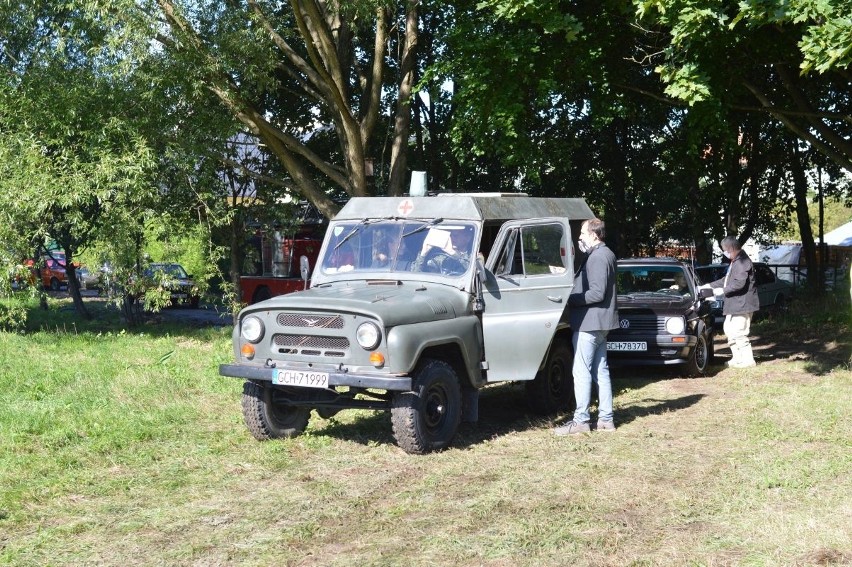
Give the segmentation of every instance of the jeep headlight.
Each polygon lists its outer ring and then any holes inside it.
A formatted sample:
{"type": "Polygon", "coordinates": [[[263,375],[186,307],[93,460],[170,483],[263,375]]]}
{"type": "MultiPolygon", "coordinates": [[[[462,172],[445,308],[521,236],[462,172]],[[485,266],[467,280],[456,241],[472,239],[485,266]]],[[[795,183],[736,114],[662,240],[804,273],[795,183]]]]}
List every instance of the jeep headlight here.
{"type": "Polygon", "coordinates": [[[253,316],[249,316],[242,321],[241,328],[241,336],[247,341],[254,343],[258,342],[262,337],[264,333],[264,326],[262,322],[259,318],[253,316]]]}
{"type": "Polygon", "coordinates": [[[372,350],[378,346],[381,338],[381,333],[377,325],[371,322],[364,322],[357,328],[356,335],[358,344],[363,348],[367,350],[372,350]]]}
{"type": "Polygon", "coordinates": [[[673,317],[667,319],[665,323],[665,327],[667,332],[675,335],[683,333],[685,329],[685,320],[681,317],[673,317]]]}

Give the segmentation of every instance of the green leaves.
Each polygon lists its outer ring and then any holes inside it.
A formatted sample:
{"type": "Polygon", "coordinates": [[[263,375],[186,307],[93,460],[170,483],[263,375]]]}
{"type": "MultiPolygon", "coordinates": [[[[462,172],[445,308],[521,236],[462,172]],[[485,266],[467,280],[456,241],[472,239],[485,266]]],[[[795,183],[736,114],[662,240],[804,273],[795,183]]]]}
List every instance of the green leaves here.
{"type": "Polygon", "coordinates": [[[522,0],[481,0],[475,7],[479,10],[487,10],[492,12],[496,18],[514,22],[527,22],[540,26],[544,32],[549,34],[564,33],[565,41],[571,41],[575,40],[583,28],[578,20],[558,2],[552,1],[522,0]]]}
{"type": "Polygon", "coordinates": [[[689,63],[679,67],[669,66],[659,66],[655,70],[666,85],[664,92],[673,98],[683,100],[691,106],[698,102],[706,100],[711,97],[711,89],[708,83],[708,78],[695,63],[689,63]]]}

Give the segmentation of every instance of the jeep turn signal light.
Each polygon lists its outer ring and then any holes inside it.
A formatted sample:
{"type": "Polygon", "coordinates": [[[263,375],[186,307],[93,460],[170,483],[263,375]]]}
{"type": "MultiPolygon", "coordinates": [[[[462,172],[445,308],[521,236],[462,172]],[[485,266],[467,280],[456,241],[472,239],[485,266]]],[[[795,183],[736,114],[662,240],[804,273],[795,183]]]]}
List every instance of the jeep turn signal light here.
{"type": "Polygon", "coordinates": [[[255,354],[255,350],[254,345],[246,343],[241,348],[241,352],[242,356],[248,359],[254,358],[255,354]]]}
{"type": "Polygon", "coordinates": [[[379,368],[383,366],[385,362],[385,359],[382,353],[378,352],[372,352],[369,357],[370,361],[375,367],[379,368]]]}

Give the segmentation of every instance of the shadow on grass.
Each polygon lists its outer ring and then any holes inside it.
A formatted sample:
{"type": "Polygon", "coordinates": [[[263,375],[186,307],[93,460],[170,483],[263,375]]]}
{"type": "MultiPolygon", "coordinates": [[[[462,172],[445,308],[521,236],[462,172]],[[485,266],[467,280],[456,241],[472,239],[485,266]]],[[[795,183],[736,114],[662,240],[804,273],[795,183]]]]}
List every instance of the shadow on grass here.
{"type": "Polygon", "coordinates": [[[123,333],[130,335],[145,335],[154,337],[171,336],[187,333],[194,333],[200,329],[232,327],[232,317],[230,313],[222,313],[222,306],[204,305],[196,309],[181,307],[168,307],[156,313],[146,312],[140,325],[130,326],[126,323],[117,307],[101,297],[88,296],[83,299],[92,318],[88,320],[81,318],[68,297],[50,298],[46,311],[33,301],[27,307],[27,320],[25,333],[44,333],[61,335],[76,334],[123,333]]]}
{"type": "Polygon", "coordinates": [[[839,369],[849,369],[852,365],[852,314],[849,295],[844,285],[836,290],[820,296],[812,295],[798,295],[785,312],[772,314],[761,318],[752,327],[752,343],[758,363],[770,361],[805,361],[804,370],[811,375],[821,376],[839,369]]]}
{"type": "MultiPolygon", "coordinates": [[[[539,416],[531,413],[527,406],[523,384],[507,383],[489,387],[481,391],[478,422],[474,424],[462,423],[452,444],[453,448],[468,448],[499,437],[526,430],[552,427],[555,422],[565,421],[571,417],[539,416]]],[[[339,439],[366,445],[373,444],[395,444],[391,427],[390,412],[377,412],[371,415],[365,415],[350,423],[331,422],[318,433],[339,439]]],[[[619,425],[626,424],[642,417],[676,411],[690,407],[703,399],[704,394],[695,394],[667,400],[646,399],[627,406],[619,406],[617,418],[619,425]]]]}
{"type": "MultiPolygon", "coordinates": [[[[484,388],[480,393],[479,420],[476,424],[462,423],[454,440],[452,446],[456,448],[463,448],[478,444],[484,441],[512,433],[538,427],[548,423],[552,417],[534,415],[529,411],[526,401],[524,384],[515,383],[504,383],[484,388]]],[[[396,444],[392,434],[391,415],[387,410],[360,416],[351,422],[337,422],[332,419],[328,424],[316,433],[347,441],[363,444],[396,444]]]]}
{"type": "Polygon", "coordinates": [[[622,405],[618,408],[616,419],[618,425],[625,425],[639,418],[682,410],[691,407],[706,396],[703,394],[692,394],[683,396],[678,398],[661,400],[657,399],[644,399],[640,401],[626,406],[622,405]]]}

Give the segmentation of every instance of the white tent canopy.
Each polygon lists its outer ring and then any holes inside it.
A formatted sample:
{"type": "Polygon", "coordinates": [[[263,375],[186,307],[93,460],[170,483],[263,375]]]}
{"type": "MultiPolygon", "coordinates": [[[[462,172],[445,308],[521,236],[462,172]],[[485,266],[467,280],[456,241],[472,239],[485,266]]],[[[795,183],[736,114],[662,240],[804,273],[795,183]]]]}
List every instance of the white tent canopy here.
{"type": "Polygon", "coordinates": [[[824,235],[824,241],[827,245],[834,246],[852,247],[852,221],[845,224],[825,234],[824,235]]]}

